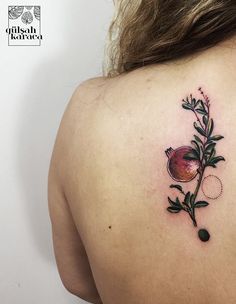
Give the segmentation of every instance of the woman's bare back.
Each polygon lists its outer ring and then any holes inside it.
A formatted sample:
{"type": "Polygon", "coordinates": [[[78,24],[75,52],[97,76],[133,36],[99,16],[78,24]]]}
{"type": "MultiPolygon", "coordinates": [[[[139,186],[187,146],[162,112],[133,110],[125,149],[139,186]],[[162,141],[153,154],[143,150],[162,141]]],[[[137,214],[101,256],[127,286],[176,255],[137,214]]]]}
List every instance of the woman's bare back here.
{"type": "Polygon", "coordinates": [[[101,78],[89,80],[80,86],[69,104],[63,120],[64,131],[61,133],[65,144],[60,164],[63,187],[76,226],[86,251],[98,291],[104,304],[118,304],[122,303],[137,304],[209,304],[236,303],[236,164],[235,160],[236,146],[235,130],[236,126],[236,88],[236,50],[222,44],[190,59],[145,67],[112,79],[101,78]],[[211,166],[206,167],[198,193],[198,201],[206,201],[210,205],[195,209],[195,218],[199,227],[195,227],[189,213],[184,210],[174,213],[168,212],[166,208],[171,207],[167,197],[183,199],[185,195],[177,188],[170,188],[171,183],[181,185],[183,192],[194,191],[197,183],[197,177],[190,182],[179,182],[174,180],[167,168],[168,158],[165,152],[170,147],[174,149],[190,145],[196,131],[193,124],[197,119],[197,114],[182,107],[183,100],[189,95],[201,99],[200,86],[210,101],[211,117],[214,121],[214,134],[225,136],[216,142],[217,155],[224,157],[215,168],[211,166]],[[198,232],[202,227],[210,233],[210,239],[204,243],[199,239],[198,232]],[[217,180],[206,180],[206,176],[216,176],[217,180]]]}

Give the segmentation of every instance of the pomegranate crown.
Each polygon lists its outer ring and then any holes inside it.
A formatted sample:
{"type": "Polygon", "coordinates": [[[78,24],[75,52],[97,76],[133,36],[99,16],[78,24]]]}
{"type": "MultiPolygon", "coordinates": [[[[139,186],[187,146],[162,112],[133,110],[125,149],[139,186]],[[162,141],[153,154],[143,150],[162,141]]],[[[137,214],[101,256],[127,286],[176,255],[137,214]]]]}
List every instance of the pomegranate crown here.
{"type": "Polygon", "coordinates": [[[172,147],[171,147],[166,150],[165,151],[166,154],[168,158],[170,158],[174,151],[172,147]]]}

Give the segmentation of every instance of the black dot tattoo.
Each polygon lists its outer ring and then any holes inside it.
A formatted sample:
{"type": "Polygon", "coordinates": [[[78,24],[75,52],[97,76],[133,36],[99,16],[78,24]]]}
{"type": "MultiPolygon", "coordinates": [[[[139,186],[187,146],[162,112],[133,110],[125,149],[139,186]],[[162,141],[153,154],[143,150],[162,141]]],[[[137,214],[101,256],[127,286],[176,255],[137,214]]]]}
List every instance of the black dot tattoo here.
{"type": "Polygon", "coordinates": [[[203,242],[207,242],[210,238],[210,236],[209,232],[205,229],[200,229],[198,232],[199,239],[203,242]]]}

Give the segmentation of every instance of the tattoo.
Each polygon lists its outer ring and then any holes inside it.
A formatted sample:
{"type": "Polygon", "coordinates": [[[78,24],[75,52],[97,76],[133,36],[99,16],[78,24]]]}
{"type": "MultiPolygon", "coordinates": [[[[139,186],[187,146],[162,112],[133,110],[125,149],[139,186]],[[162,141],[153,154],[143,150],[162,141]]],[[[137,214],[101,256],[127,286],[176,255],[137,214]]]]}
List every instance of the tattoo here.
{"type": "Polygon", "coordinates": [[[219,177],[218,177],[214,175],[209,175],[205,177],[204,176],[201,187],[202,191],[205,196],[206,197],[210,199],[215,200],[221,196],[223,191],[223,186],[222,182],[219,177]],[[212,188],[212,185],[214,185],[214,188],[212,188]]]}
{"type": "MultiPolygon", "coordinates": [[[[225,161],[225,158],[221,156],[216,156],[216,143],[225,137],[213,134],[214,128],[214,122],[210,114],[210,100],[204,93],[200,87],[199,91],[202,96],[202,99],[196,99],[191,94],[187,98],[182,100],[182,105],[183,109],[190,111],[194,114],[195,119],[193,126],[196,132],[190,146],[183,146],[176,149],[168,148],[165,152],[168,158],[167,170],[171,178],[177,182],[186,183],[191,181],[197,177],[197,182],[194,191],[185,192],[181,184],[171,184],[170,187],[176,189],[182,197],[182,199],[177,196],[175,200],[168,197],[169,207],[166,209],[171,213],[178,213],[181,211],[185,211],[190,217],[195,227],[197,227],[197,222],[195,214],[195,209],[205,207],[209,205],[208,201],[201,200],[197,201],[199,190],[202,185],[203,180],[206,181],[207,178],[203,179],[204,173],[207,167],[216,168],[218,163],[221,161],[225,161]]],[[[209,241],[210,235],[206,229],[200,229],[197,234],[202,241],[209,241]]],[[[222,191],[222,184],[219,178],[216,177],[218,182],[220,181],[220,195],[222,191]]]]}

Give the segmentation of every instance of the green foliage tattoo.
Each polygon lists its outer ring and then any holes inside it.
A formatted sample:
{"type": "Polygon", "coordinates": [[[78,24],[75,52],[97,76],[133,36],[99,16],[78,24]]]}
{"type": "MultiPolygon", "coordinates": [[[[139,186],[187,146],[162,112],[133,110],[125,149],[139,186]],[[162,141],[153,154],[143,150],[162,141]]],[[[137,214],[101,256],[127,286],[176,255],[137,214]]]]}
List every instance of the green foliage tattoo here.
{"type": "Polygon", "coordinates": [[[188,213],[195,227],[197,224],[195,213],[195,209],[205,207],[210,204],[204,200],[197,200],[197,198],[202,181],[205,170],[208,167],[217,168],[217,164],[221,161],[225,161],[224,157],[216,155],[216,146],[219,140],[223,139],[223,136],[214,134],[214,122],[210,114],[210,100],[204,93],[200,87],[199,91],[202,96],[202,99],[197,99],[192,96],[192,94],[185,99],[182,100],[182,108],[193,113],[196,120],[193,124],[196,133],[191,141],[191,146],[184,146],[174,150],[170,148],[165,151],[168,158],[168,162],[167,169],[170,176],[176,181],[184,183],[188,182],[197,177],[197,183],[194,191],[185,193],[181,184],[173,184],[169,187],[176,189],[184,199],[178,197],[174,200],[168,197],[169,206],[167,210],[172,213],[179,213],[180,211],[184,211],[188,213]]]}

